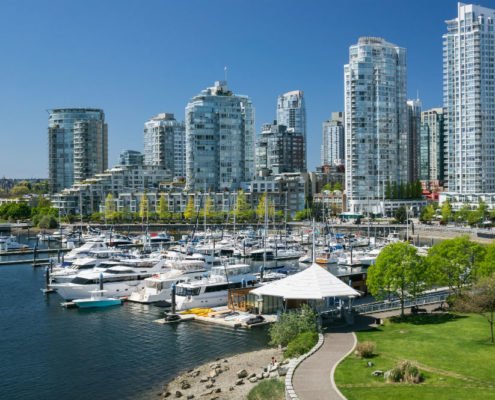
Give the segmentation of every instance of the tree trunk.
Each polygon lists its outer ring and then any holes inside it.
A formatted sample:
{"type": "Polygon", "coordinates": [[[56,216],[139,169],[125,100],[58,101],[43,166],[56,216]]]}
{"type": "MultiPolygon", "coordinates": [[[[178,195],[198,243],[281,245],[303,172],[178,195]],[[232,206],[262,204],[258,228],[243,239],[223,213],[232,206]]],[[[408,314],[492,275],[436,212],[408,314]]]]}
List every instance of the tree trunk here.
{"type": "Polygon", "coordinates": [[[403,318],[405,316],[404,309],[404,297],[402,294],[401,299],[401,317],[403,318]]]}
{"type": "Polygon", "coordinates": [[[493,325],[493,314],[492,312],[492,317],[490,321],[491,337],[491,342],[493,345],[494,341],[493,325]]]}

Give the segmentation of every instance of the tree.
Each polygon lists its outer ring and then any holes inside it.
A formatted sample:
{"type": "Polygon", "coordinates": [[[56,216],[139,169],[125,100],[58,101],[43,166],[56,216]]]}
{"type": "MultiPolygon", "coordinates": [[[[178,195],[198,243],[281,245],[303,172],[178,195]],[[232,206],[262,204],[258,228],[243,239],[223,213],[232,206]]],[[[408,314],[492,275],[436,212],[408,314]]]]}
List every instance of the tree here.
{"type": "Polygon", "coordinates": [[[392,189],[389,181],[386,182],[386,186],[385,195],[386,199],[391,199],[392,197],[392,189]]]}
{"type": "Polygon", "coordinates": [[[494,275],[495,271],[495,243],[490,243],[486,248],[486,252],[485,256],[483,260],[479,265],[478,274],[479,277],[486,277],[494,275]]]}
{"type": "Polygon", "coordinates": [[[250,205],[247,201],[243,190],[240,190],[237,194],[236,204],[235,202],[234,209],[230,213],[231,218],[235,217],[233,216],[235,211],[236,221],[241,222],[247,222],[252,218],[253,212],[250,205]]]}
{"type": "Polygon", "coordinates": [[[113,221],[115,217],[116,208],[115,203],[114,196],[110,193],[108,193],[108,194],[105,201],[105,206],[104,211],[106,219],[113,221]]]}
{"type": "Polygon", "coordinates": [[[466,313],[474,313],[479,314],[485,317],[489,323],[491,336],[491,343],[494,344],[494,335],[493,328],[495,312],[495,276],[492,276],[484,278],[474,284],[471,290],[461,296],[456,297],[454,304],[454,309],[459,312],[466,313]]]}
{"type": "Polygon", "coordinates": [[[431,222],[435,215],[435,210],[433,206],[434,205],[429,205],[420,209],[420,220],[425,223],[427,223],[431,222]]]}
{"type": "Polygon", "coordinates": [[[326,184],[322,187],[321,192],[328,191],[332,191],[332,187],[331,184],[326,184]]]}
{"type": "Polygon", "coordinates": [[[302,211],[300,211],[295,214],[294,219],[296,221],[300,221],[305,220],[309,218],[311,214],[311,209],[305,209],[302,211]]]}
{"type": "Polygon", "coordinates": [[[468,221],[470,216],[471,210],[470,205],[467,203],[466,203],[459,209],[460,210],[456,212],[455,217],[456,222],[463,223],[468,221]]]}
{"type": "Polygon", "coordinates": [[[141,200],[139,206],[139,215],[142,221],[143,221],[144,218],[147,217],[149,212],[148,207],[148,199],[146,195],[146,193],[143,193],[141,197],[141,200]]]}
{"type": "MultiPolygon", "coordinates": [[[[257,214],[259,219],[264,219],[265,215],[265,208],[266,194],[264,193],[259,202],[256,210],[256,214],[257,214]]],[[[274,212],[274,202],[269,200],[268,199],[267,209],[267,213],[268,217],[269,217],[273,216],[274,212]]]]}
{"type": "Polygon", "coordinates": [[[167,199],[164,194],[162,194],[158,202],[158,206],[157,213],[159,218],[163,220],[165,219],[169,219],[170,215],[168,203],[167,199]]]}
{"type": "Polygon", "coordinates": [[[334,185],[332,190],[335,191],[343,191],[343,188],[341,184],[339,183],[341,182],[336,182],[334,185]]]}
{"type": "Polygon", "coordinates": [[[401,181],[399,186],[398,193],[398,198],[400,199],[404,199],[406,194],[405,192],[406,190],[402,181],[401,181]]]}
{"type": "Polygon", "coordinates": [[[450,201],[451,200],[446,200],[442,206],[441,209],[441,213],[442,217],[441,221],[445,223],[451,222],[453,218],[452,207],[450,201]]]}
{"type": "Polygon", "coordinates": [[[414,186],[413,191],[414,193],[413,198],[417,199],[421,199],[423,194],[423,192],[422,185],[420,180],[417,180],[414,186]]]}
{"type": "Polygon", "coordinates": [[[189,220],[192,219],[195,215],[194,197],[190,196],[184,212],[184,217],[189,220]]]}
{"type": "Polygon", "coordinates": [[[397,182],[394,181],[392,185],[392,199],[398,199],[399,197],[399,193],[398,189],[397,182]]]}
{"type": "Polygon", "coordinates": [[[398,242],[399,243],[390,244],[383,249],[377,258],[375,265],[371,265],[368,269],[367,276],[367,286],[373,296],[377,298],[387,298],[392,294],[400,298],[401,305],[401,315],[404,316],[404,302],[407,297],[416,297],[425,290],[428,281],[426,265],[421,257],[417,253],[417,249],[408,243],[398,242]]]}
{"type": "Polygon", "coordinates": [[[411,199],[413,196],[412,186],[410,182],[407,182],[406,187],[406,197],[407,199],[411,199]]]}
{"type": "Polygon", "coordinates": [[[306,332],[318,332],[317,318],[316,314],[308,305],[303,304],[300,310],[282,313],[279,320],[269,327],[270,344],[278,344],[285,346],[300,334],[306,332]]]}
{"type": "Polygon", "coordinates": [[[426,259],[429,267],[429,274],[432,280],[435,284],[448,286],[453,291],[455,295],[460,295],[465,285],[471,284],[476,280],[481,262],[484,260],[486,249],[484,245],[469,240],[469,236],[465,235],[451,239],[447,239],[437,244],[430,248],[426,259]]]}
{"type": "Polygon", "coordinates": [[[215,217],[215,213],[213,207],[214,206],[213,201],[211,198],[212,197],[208,195],[206,198],[204,207],[200,210],[200,215],[203,216],[204,216],[205,210],[206,208],[206,216],[208,220],[210,220],[215,217]]]}
{"type": "Polygon", "coordinates": [[[406,223],[407,218],[407,214],[405,206],[401,206],[395,211],[394,216],[394,217],[398,223],[402,224],[406,223]]]}
{"type": "Polygon", "coordinates": [[[20,185],[16,185],[11,189],[10,194],[11,196],[16,197],[20,197],[30,193],[30,189],[25,185],[19,184],[20,185]]]}

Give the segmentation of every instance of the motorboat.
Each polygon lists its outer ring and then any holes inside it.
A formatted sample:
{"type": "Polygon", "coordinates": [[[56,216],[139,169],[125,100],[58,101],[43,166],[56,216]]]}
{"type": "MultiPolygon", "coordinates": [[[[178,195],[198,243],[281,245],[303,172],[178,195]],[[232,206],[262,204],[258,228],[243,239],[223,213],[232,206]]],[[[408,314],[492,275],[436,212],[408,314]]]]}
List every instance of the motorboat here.
{"type": "Polygon", "coordinates": [[[222,267],[216,267],[212,268],[210,277],[178,284],[176,291],[176,310],[186,310],[194,308],[214,307],[227,305],[228,299],[228,289],[240,288],[244,285],[249,286],[257,283],[257,277],[251,271],[251,266],[246,264],[236,264],[232,265],[226,265],[222,267]]]}
{"type": "Polygon", "coordinates": [[[91,297],[89,298],[76,299],[72,302],[79,308],[99,308],[112,306],[116,305],[120,305],[122,303],[120,299],[112,297],[105,296],[106,290],[94,290],[90,291],[91,297]]]}
{"type": "Polygon", "coordinates": [[[15,236],[0,236],[0,250],[2,251],[19,250],[26,249],[29,247],[25,244],[21,244],[19,243],[15,240],[15,236]]]}
{"type": "Polygon", "coordinates": [[[144,280],[144,288],[133,292],[129,297],[129,301],[144,303],[165,302],[171,300],[171,290],[172,284],[177,284],[203,278],[206,274],[205,263],[200,260],[194,260],[184,259],[173,264],[172,268],[168,271],[155,275],[144,280]]]}

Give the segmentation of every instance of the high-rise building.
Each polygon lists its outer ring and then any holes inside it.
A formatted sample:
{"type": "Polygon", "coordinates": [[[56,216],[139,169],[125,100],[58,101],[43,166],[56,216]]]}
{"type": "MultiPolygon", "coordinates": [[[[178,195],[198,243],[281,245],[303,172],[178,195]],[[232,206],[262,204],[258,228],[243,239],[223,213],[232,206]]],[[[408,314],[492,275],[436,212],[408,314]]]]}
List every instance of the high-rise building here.
{"type": "Polygon", "coordinates": [[[307,150],[306,145],[307,138],[306,129],[306,112],[304,96],[302,90],[293,90],[295,91],[288,92],[278,97],[277,110],[277,123],[280,125],[284,125],[288,128],[292,128],[297,133],[301,135],[304,139],[303,160],[304,158],[304,170],[306,170],[306,154],[307,150]]]}
{"type": "Polygon", "coordinates": [[[475,5],[458,4],[458,17],[447,21],[447,33],[443,35],[444,73],[444,101],[446,132],[446,152],[448,191],[456,193],[495,193],[495,33],[494,29],[495,10],[475,5]]]}
{"type": "Polygon", "coordinates": [[[50,192],[55,193],[70,187],[75,183],[82,181],[104,171],[108,166],[108,133],[103,110],[88,108],[62,108],[49,110],[48,140],[49,146],[49,170],[50,192]]]}
{"type": "Polygon", "coordinates": [[[415,183],[419,178],[420,138],[421,114],[422,105],[419,99],[414,100],[408,100],[407,103],[408,127],[408,182],[415,183]]]}
{"type": "Polygon", "coordinates": [[[431,189],[443,186],[444,182],[444,116],[442,108],[434,108],[421,112],[421,118],[420,141],[420,154],[419,158],[420,162],[419,178],[427,189],[431,189]]]}
{"type": "Polygon", "coordinates": [[[256,145],[256,173],[263,175],[274,175],[282,173],[301,172],[305,172],[305,165],[303,156],[304,144],[304,139],[300,133],[295,132],[293,128],[288,128],[283,125],[278,125],[276,120],[272,124],[268,123],[264,124],[256,145]]]}
{"type": "Polygon", "coordinates": [[[345,165],[346,189],[348,200],[348,209],[352,212],[370,211],[376,213],[383,213],[385,209],[384,201],[387,185],[406,183],[408,178],[407,144],[408,138],[406,83],[406,50],[380,38],[368,37],[361,37],[356,45],[351,46],[349,52],[349,63],[344,67],[345,83],[345,165]]]}
{"type": "Polygon", "coordinates": [[[322,136],[321,159],[321,165],[333,166],[344,165],[345,151],[344,127],[341,121],[331,119],[333,120],[324,121],[322,125],[322,136]]]}
{"type": "Polygon", "coordinates": [[[120,153],[119,158],[119,165],[133,166],[137,166],[145,164],[144,163],[144,155],[140,152],[132,150],[124,150],[120,153]]]}
{"type": "Polygon", "coordinates": [[[185,178],[185,123],[177,121],[172,113],[161,113],[144,123],[144,161],[145,165],[159,166],[168,170],[174,178],[185,178]]]}
{"type": "Polygon", "coordinates": [[[254,109],[248,96],[234,95],[227,87],[226,81],[217,81],[214,86],[204,90],[190,101],[186,108],[186,190],[223,190],[227,188],[233,190],[239,188],[241,183],[250,180],[254,177],[255,161],[254,109]]]}

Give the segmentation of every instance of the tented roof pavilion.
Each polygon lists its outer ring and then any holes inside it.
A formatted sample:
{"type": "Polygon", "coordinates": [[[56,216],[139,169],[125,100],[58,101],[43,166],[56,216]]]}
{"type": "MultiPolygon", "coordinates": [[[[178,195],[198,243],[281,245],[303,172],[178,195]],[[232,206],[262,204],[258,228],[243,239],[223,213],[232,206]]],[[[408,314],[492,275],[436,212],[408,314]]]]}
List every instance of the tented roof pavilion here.
{"type": "Polygon", "coordinates": [[[340,298],[345,297],[349,298],[358,297],[360,293],[343,282],[324,268],[314,262],[310,267],[300,272],[282,279],[261,286],[255,289],[251,290],[251,294],[262,296],[268,296],[281,297],[285,300],[321,300],[325,298],[336,297],[340,298]]]}

